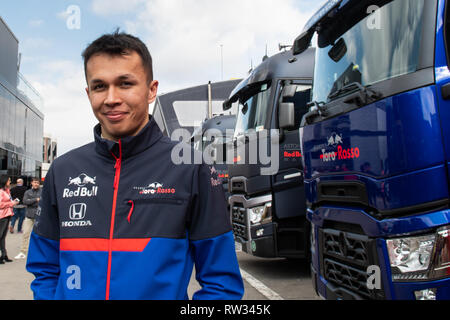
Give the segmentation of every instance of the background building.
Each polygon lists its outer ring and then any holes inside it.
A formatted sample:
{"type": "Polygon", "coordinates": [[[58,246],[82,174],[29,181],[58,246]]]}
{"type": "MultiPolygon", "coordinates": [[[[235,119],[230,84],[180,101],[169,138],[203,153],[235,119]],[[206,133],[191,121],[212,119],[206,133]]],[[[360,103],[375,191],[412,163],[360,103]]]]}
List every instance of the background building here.
{"type": "Polygon", "coordinates": [[[43,163],[46,163],[51,164],[53,161],[57,156],[57,139],[52,137],[52,135],[47,133],[44,133],[43,142],[43,163]]]}
{"type": "Polygon", "coordinates": [[[51,164],[57,156],[57,140],[56,138],[52,138],[51,134],[45,133],[44,132],[43,143],[43,159],[41,176],[41,180],[44,181],[46,175],[49,169],[51,164]]]}
{"type": "Polygon", "coordinates": [[[28,178],[35,177],[40,178],[43,158],[42,150],[43,146],[43,130],[44,116],[41,112],[43,101],[38,93],[25,79],[19,72],[20,58],[18,51],[19,41],[0,16],[0,140],[0,174],[8,174],[14,183],[18,177],[28,178]]]}

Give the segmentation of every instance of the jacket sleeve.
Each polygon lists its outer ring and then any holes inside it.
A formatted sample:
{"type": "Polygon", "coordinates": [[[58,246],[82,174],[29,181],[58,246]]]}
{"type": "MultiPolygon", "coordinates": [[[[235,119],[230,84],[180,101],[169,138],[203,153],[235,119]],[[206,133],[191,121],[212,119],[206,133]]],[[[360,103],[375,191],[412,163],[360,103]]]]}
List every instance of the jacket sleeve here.
{"type": "Polygon", "coordinates": [[[45,300],[54,298],[60,272],[59,261],[59,227],[56,197],[53,172],[51,167],[45,180],[40,202],[36,214],[34,227],[30,239],[26,268],[29,272],[35,274],[35,279],[31,284],[31,289],[34,294],[34,298],[38,300],[45,299],[45,300]]]}
{"type": "Polygon", "coordinates": [[[196,278],[202,288],[192,296],[194,300],[238,300],[242,298],[244,291],[243,283],[236,255],[234,239],[222,184],[218,181],[217,173],[214,168],[206,165],[200,165],[194,174],[192,211],[189,223],[189,232],[190,244],[193,250],[196,273],[196,278]]]}
{"type": "Polygon", "coordinates": [[[30,194],[29,190],[27,190],[24,195],[23,199],[23,203],[28,206],[33,205],[36,201],[37,199],[30,197],[31,192],[30,194]]]}
{"type": "Polygon", "coordinates": [[[7,201],[1,201],[0,204],[0,209],[5,209],[9,208],[14,207],[15,203],[15,202],[9,200],[7,201]]]}
{"type": "Polygon", "coordinates": [[[18,194],[16,193],[17,189],[17,187],[14,187],[10,189],[11,198],[14,199],[19,198],[18,194]]]}
{"type": "Polygon", "coordinates": [[[5,209],[9,208],[14,207],[15,204],[16,203],[10,200],[10,196],[3,190],[0,190],[0,209],[5,209]]]}

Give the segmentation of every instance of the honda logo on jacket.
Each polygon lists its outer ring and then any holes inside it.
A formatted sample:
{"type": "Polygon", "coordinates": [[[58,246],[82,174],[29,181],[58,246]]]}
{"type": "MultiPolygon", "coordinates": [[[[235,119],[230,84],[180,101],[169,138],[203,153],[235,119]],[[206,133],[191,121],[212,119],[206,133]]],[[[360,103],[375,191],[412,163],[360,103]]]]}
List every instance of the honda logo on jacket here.
{"type": "Polygon", "coordinates": [[[87,207],[85,203],[75,203],[70,206],[69,211],[69,217],[72,221],[62,221],[62,227],[83,227],[92,226],[92,224],[90,220],[82,220],[85,218],[86,212],[87,207]]]}
{"type": "Polygon", "coordinates": [[[86,204],[84,203],[77,203],[71,205],[69,211],[69,216],[71,220],[81,220],[85,217],[86,209],[86,204]]]}

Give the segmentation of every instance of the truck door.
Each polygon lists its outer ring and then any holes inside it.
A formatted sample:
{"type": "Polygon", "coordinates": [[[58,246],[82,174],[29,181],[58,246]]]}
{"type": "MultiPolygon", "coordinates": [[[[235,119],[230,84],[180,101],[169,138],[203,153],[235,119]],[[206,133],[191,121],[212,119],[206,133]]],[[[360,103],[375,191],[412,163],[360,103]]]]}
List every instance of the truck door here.
{"type": "Polygon", "coordinates": [[[307,111],[307,104],[310,100],[311,88],[311,81],[279,81],[277,90],[278,94],[277,104],[272,117],[272,128],[278,129],[278,107],[281,102],[291,102],[294,104],[295,116],[295,125],[287,129],[283,129],[280,133],[279,160],[279,169],[277,174],[272,177],[273,192],[275,211],[279,219],[305,215],[306,206],[303,181],[304,176],[302,162],[302,157],[299,138],[298,131],[302,117],[307,111]],[[296,86],[295,94],[291,97],[283,97],[283,90],[286,85],[296,86]]]}
{"type": "Polygon", "coordinates": [[[439,115],[442,128],[442,133],[444,144],[444,152],[446,159],[448,177],[450,177],[450,0],[440,1],[439,2],[436,40],[435,61],[436,87],[437,91],[437,96],[439,107],[439,115]]]}

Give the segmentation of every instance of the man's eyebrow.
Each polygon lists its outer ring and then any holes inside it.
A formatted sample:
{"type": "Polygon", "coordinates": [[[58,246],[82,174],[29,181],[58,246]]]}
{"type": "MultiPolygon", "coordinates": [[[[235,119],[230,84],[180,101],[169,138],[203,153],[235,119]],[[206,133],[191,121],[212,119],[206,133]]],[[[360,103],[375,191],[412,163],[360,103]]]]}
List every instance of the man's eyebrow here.
{"type": "MultiPolygon", "coordinates": [[[[131,74],[126,74],[119,76],[117,79],[121,81],[121,80],[134,79],[135,79],[135,76],[131,74]]],[[[95,79],[95,78],[89,81],[90,86],[91,85],[94,85],[99,83],[103,83],[104,81],[100,79],[95,79]]]]}
{"type": "Polygon", "coordinates": [[[117,79],[121,80],[133,78],[134,78],[136,77],[131,74],[126,74],[119,76],[119,78],[117,79]]]}
{"type": "Polygon", "coordinates": [[[93,79],[88,82],[92,85],[99,83],[103,83],[103,80],[99,79],[93,79]]]}

